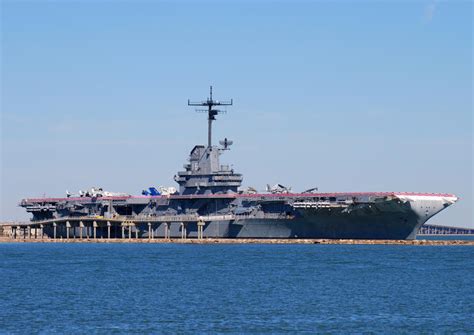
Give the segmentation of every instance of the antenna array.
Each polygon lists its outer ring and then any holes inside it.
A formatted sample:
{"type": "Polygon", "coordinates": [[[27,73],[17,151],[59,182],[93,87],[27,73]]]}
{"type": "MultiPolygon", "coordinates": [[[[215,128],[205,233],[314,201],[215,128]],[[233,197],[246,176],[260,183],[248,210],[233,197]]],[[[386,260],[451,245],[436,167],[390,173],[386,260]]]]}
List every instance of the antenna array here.
{"type": "Polygon", "coordinates": [[[197,106],[208,107],[205,109],[196,109],[197,112],[208,112],[208,147],[210,148],[212,145],[212,121],[217,120],[215,118],[218,114],[225,113],[226,111],[213,108],[216,106],[233,106],[233,98],[229,101],[223,101],[213,100],[212,86],[210,86],[210,94],[209,98],[205,101],[195,102],[191,102],[188,98],[188,106],[197,106]]]}

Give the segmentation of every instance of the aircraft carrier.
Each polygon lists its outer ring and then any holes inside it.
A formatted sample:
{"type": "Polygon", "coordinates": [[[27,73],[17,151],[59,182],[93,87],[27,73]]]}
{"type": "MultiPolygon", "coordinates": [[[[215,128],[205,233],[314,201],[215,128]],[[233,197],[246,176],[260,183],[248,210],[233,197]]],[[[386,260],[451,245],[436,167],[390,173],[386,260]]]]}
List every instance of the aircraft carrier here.
{"type": "Polygon", "coordinates": [[[414,239],[421,226],[431,217],[457,201],[457,196],[449,194],[395,192],[321,193],[315,187],[300,193],[292,192],[290,188],[279,184],[267,187],[265,192],[259,192],[253,188],[241,189],[243,176],[228,166],[220,164],[220,156],[230,149],[232,142],[226,138],[217,145],[212,144],[212,125],[223,106],[231,106],[234,102],[214,100],[211,86],[209,99],[195,103],[188,100],[188,105],[198,107],[207,114],[208,126],[208,145],[195,145],[182,169],[173,177],[179,187],[150,187],[137,195],[109,192],[97,187],[74,194],[67,193],[66,197],[25,198],[19,204],[32,214],[31,224],[50,237],[59,238],[93,237],[98,238],[123,238],[133,236],[137,238],[273,238],[384,239],[414,239]]]}

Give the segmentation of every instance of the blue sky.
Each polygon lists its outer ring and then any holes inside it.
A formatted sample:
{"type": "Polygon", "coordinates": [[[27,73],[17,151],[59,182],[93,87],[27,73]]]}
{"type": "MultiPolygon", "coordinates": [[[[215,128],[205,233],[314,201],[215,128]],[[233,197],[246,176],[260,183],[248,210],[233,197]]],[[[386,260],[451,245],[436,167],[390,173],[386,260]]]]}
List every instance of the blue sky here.
{"type": "Polygon", "coordinates": [[[456,193],[462,200],[432,219],[432,223],[473,227],[472,131],[472,3],[456,1],[302,2],[269,1],[215,2],[33,2],[3,1],[1,5],[1,220],[23,220],[28,216],[16,206],[20,198],[47,195],[61,196],[67,190],[74,191],[94,186],[137,194],[144,188],[154,185],[174,186],[173,175],[181,169],[193,144],[206,143],[206,117],[186,107],[187,98],[198,100],[207,97],[208,85],[213,84],[216,98],[234,98],[235,105],[215,123],[215,139],[229,137],[236,144],[222,159],[244,175],[244,184],[263,189],[265,184],[280,182],[300,191],[315,186],[322,191],[403,191],[456,193]]]}

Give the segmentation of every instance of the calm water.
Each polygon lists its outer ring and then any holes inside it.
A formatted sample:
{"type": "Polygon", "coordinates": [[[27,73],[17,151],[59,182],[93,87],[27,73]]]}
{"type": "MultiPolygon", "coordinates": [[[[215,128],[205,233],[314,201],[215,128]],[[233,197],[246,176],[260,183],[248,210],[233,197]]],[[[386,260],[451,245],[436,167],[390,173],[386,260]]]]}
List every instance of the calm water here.
{"type": "Polygon", "coordinates": [[[2,333],[274,333],[316,332],[443,333],[449,332],[474,333],[474,247],[453,246],[273,245],[220,245],[72,244],[0,244],[0,329],[2,333]]]}

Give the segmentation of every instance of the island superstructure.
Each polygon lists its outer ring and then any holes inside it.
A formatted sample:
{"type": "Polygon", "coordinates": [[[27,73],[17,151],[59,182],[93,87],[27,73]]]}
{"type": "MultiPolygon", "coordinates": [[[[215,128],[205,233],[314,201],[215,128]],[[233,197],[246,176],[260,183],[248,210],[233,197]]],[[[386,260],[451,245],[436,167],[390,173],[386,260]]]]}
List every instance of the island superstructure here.
{"type": "Polygon", "coordinates": [[[211,86],[209,98],[204,101],[196,102],[187,101],[189,106],[200,106],[207,115],[208,124],[207,145],[195,145],[191,151],[183,170],[178,172],[174,178],[180,188],[168,187],[150,188],[137,195],[109,192],[96,188],[74,195],[68,193],[67,197],[52,198],[48,197],[23,199],[20,205],[33,215],[31,222],[41,228],[50,237],[74,237],[93,236],[103,238],[123,238],[127,236],[142,238],[158,237],[239,238],[318,238],[343,239],[414,239],[421,226],[431,217],[457,201],[457,196],[450,194],[414,193],[406,192],[350,192],[344,193],[318,192],[313,188],[301,193],[293,192],[288,188],[278,184],[274,187],[267,187],[267,192],[258,192],[252,188],[241,190],[243,176],[227,165],[220,165],[220,156],[231,148],[232,142],[226,138],[217,145],[212,144],[212,125],[221,111],[219,106],[233,106],[233,101],[222,101],[214,100],[211,86]]]}

